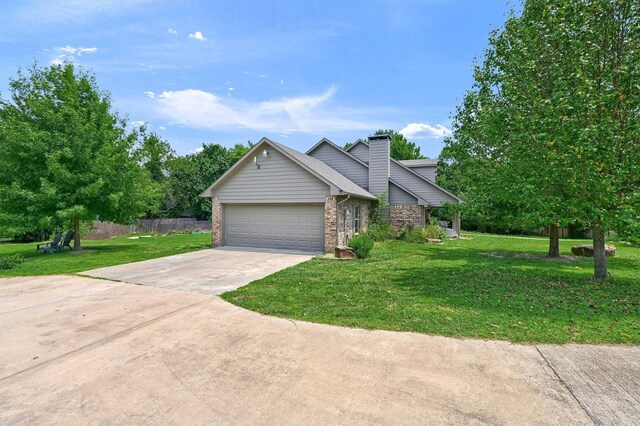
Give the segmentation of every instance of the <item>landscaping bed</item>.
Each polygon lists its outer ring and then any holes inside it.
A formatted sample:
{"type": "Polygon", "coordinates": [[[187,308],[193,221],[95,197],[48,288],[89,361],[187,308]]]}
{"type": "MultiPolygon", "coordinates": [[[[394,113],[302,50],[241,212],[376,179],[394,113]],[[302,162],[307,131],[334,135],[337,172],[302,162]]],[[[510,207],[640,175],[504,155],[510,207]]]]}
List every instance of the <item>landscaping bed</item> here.
{"type": "MultiPolygon", "coordinates": [[[[372,329],[411,331],[452,336],[497,339],[531,343],[640,343],[640,247],[619,246],[617,255],[608,259],[612,280],[604,282],[592,282],[593,259],[577,258],[561,262],[550,262],[544,258],[548,242],[538,238],[514,238],[491,235],[473,234],[471,240],[447,240],[441,245],[418,244],[396,241],[377,243],[369,259],[345,261],[320,257],[287,269],[223,295],[224,299],[239,306],[266,314],[314,322],[372,329]]],[[[561,252],[566,255],[577,241],[561,240],[561,252]]]]}

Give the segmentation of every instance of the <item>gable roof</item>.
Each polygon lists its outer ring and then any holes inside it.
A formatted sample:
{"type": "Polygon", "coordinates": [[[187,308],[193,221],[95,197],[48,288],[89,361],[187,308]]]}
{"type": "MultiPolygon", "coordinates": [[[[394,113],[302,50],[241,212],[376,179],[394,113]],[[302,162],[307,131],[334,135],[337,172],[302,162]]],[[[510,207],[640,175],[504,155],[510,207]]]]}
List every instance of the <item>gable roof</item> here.
{"type": "Polygon", "coordinates": [[[211,191],[227,179],[232,173],[244,160],[252,155],[259,147],[265,143],[272,147],[298,165],[319,179],[345,193],[367,199],[376,200],[376,197],[371,194],[358,185],[323,162],[319,160],[266,138],[262,138],[259,142],[221,176],[204,191],[199,195],[203,197],[208,197],[212,196],[211,191]]]}
{"type": "Polygon", "coordinates": [[[416,159],[414,160],[400,160],[400,163],[408,167],[415,167],[436,166],[438,162],[438,160],[436,159],[416,159]]]}
{"type": "Polygon", "coordinates": [[[376,197],[325,163],[317,159],[288,147],[272,141],[269,142],[287,153],[299,162],[304,164],[309,168],[315,171],[323,177],[341,190],[349,194],[365,198],[373,199],[377,199],[376,197]]]}
{"type": "Polygon", "coordinates": [[[347,152],[354,148],[356,145],[361,144],[365,145],[368,149],[369,146],[368,143],[361,139],[359,139],[353,143],[350,147],[343,151],[347,152]]]}
{"type": "Polygon", "coordinates": [[[423,199],[423,198],[413,192],[396,181],[390,178],[389,177],[389,182],[408,194],[416,198],[418,202],[418,205],[430,206],[431,204],[423,199]]]}
{"type": "MultiPolygon", "coordinates": [[[[406,160],[400,161],[390,158],[390,161],[407,170],[421,180],[425,182],[450,196],[460,203],[465,203],[461,199],[425,177],[410,169],[411,166],[404,164],[405,161],[411,162],[426,161],[435,161],[436,165],[438,160],[406,160]]],[[[345,151],[340,148],[340,151],[364,165],[369,166],[348,152],[358,144],[362,144],[368,148],[370,147],[367,143],[359,139],[345,151]]],[[[326,140],[323,139],[309,151],[310,152],[326,140]]],[[[414,196],[414,194],[404,188],[400,188],[414,196]]],[[[339,148],[336,144],[330,143],[335,147],[339,148]]],[[[393,185],[399,186],[396,181],[393,185]]],[[[415,196],[421,200],[423,199],[417,196],[415,196]]],[[[390,181],[393,179],[390,176],[390,181]]]]}
{"type": "Polygon", "coordinates": [[[368,168],[368,164],[362,161],[356,157],[346,151],[339,146],[328,139],[327,138],[323,138],[316,144],[306,152],[306,155],[310,155],[314,151],[323,144],[326,144],[334,148],[341,153],[346,155],[353,160],[358,163],[368,168]]]}

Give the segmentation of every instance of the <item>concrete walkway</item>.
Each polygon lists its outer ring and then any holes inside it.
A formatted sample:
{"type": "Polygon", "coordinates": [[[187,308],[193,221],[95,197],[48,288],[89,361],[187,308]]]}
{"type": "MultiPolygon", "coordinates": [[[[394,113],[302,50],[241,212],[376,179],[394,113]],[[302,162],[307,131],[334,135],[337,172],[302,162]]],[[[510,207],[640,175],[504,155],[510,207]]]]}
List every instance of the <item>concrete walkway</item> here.
{"type": "Polygon", "coordinates": [[[61,276],[0,279],[0,424],[172,423],[189,424],[462,424],[633,424],[638,422],[640,385],[639,347],[570,345],[526,346],[494,341],[464,340],[418,334],[352,329],[263,316],[228,304],[215,296],[80,277],[61,276]]]}
{"type": "Polygon", "coordinates": [[[89,276],[136,284],[158,287],[182,291],[215,295],[230,291],[283,269],[310,259],[314,254],[293,251],[289,252],[262,250],[258,251],[238,248],[222,247],[224,248],[210,249],[183,254],[86,271],[80,274],[89,276]]]}

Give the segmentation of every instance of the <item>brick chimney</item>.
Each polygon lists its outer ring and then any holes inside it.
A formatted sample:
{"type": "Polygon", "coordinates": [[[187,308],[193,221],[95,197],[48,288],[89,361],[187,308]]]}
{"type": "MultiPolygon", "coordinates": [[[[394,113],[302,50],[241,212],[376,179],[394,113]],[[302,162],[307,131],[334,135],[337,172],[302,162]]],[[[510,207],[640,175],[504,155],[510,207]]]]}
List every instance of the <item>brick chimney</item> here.
{"type": "Polygon", "coordinates": [[[383,135],[369,136],[369,192],[376,196],[382,193],[386,194],[385,200],[388,201],[389,182],[390,172],[390,135],[383,135]]]}

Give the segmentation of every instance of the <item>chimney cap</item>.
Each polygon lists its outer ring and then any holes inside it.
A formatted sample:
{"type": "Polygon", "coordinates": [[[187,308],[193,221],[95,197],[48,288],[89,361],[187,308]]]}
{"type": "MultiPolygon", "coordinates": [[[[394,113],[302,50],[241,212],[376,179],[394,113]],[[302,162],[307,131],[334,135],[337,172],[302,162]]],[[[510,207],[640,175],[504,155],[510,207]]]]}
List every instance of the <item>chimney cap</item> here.
{"type": "Polygon", "coordinates": [[[388,134],[383,134],[381,135],[373,135],[368,137],[369,141],[382,140],[386,140],[384,139],[390,140],[391,138],[392,137],[388,134]]]}

